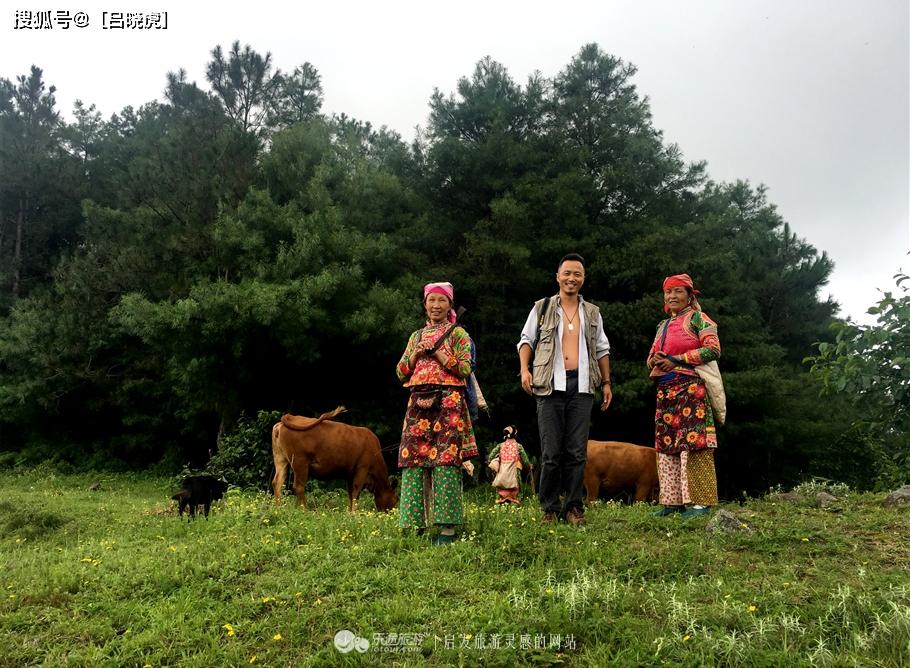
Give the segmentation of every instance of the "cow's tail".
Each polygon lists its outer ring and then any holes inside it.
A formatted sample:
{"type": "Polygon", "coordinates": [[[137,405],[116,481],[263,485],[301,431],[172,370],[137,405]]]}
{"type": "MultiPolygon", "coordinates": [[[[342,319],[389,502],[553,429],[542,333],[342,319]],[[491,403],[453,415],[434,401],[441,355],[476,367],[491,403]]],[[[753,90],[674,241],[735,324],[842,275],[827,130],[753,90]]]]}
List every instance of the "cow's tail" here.
{"type": "Polygon", "coordinates": [[[275,424],[274,423],[271,434],[271,442],[274,462],[277,468],[278,462],[286,459],[284,453],[279,444],[279,434],[283,423],[279,422],[275,424]]]}
{"type": "MultiPolygon", "coordinates": [[[[281,424],[290,429],[298,431],[304,431],[312,429],[324,421],[330,420],[338,415],[347,411],[346,406],[339,406],[332,411],[324,413],[317,418],[309,418],[287,414],[283,415],[281,419],[281,424]]],[[[275,432],[273,428],[273,440],[275,437],[275,432]]]]}
{"type": "Polygon", "coordinates": [[[272,429],[272,448],[274,468],[274,473],[272,477],[271,485],[277,501],[280,497],[282,488],[286,479],[288,467],[290,463],[286,454],[279,442],[279,437],[282,426],[282,422],[277,422],[272,429]]]}

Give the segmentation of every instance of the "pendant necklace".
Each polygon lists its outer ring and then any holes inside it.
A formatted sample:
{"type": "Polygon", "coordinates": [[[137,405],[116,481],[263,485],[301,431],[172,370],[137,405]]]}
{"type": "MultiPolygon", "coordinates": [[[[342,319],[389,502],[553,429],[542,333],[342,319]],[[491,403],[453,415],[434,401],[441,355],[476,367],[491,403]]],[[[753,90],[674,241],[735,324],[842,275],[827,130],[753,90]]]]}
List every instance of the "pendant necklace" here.
{"type": "MultiPolygon", "coordinates": [[[[574,325],[573,323],[578,314],[578,310],[580,307],[580,303],[578,307],[577,307],[575,312],[572,317],[568,319],[568,330],[570,331],[574,331],[574,325]]],[[[563,310],[565,314],[565,309],[563,309],[563,310]]]]}

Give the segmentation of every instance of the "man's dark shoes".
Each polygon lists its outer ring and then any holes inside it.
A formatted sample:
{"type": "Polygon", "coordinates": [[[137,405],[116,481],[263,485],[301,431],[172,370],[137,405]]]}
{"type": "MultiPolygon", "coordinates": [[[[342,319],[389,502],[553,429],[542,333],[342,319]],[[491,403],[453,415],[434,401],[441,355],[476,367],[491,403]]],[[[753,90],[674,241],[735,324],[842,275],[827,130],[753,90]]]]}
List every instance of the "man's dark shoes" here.
{"type": "Polygon", "coordinates": [[[554,524],[557,522],[557,517],[556,513],[552,512],[545,512],[542,518],[541,523],[545,525],[554,524]]]}
{"type": "Polygon", "coordinates": [[[654,517],[663,517],[671,515],[676,513],[680,513],[684,510],[684,506],[664,506],[663,508],[655,512],[650,513],[654,517]]]}
{"type": "Polygon", "coordinates": [[[583,512],[578,511],[573,509],[574,510],[569,510],[566,514],[566,522],[575,527],[582,526],[586,524],[586,520],[583,512]]]}
{"type": "Polygon", "coordinates": [[[444,534],[438,534],[432,541],[433,545],[441,545],[450,544],[456,541],[456,537],[454,534],[450,535],[444,534]]]}

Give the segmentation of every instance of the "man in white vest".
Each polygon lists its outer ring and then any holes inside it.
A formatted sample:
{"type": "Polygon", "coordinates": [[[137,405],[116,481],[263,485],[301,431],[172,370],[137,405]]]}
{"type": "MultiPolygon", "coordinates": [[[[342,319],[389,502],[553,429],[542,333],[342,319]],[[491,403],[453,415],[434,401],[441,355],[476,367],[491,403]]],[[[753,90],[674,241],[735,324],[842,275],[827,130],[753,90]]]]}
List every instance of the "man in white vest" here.
{"type": "Polygon", "coordinates": [[[583,482],[591,411],[596,390],[601,388],[603,395],[601,410],[607,410],[612,399],[608,342],[599,308],[583,299],[579,293],[585,279],[585,260],[575,252],[561,258],[556,275],[560,293],[536,302],[527,319],[518,344],[522,389],[536,398],[542,460],[539,493],[544,523],[552,523],[561,518],[576,527],[585,523],[583,482]]]}

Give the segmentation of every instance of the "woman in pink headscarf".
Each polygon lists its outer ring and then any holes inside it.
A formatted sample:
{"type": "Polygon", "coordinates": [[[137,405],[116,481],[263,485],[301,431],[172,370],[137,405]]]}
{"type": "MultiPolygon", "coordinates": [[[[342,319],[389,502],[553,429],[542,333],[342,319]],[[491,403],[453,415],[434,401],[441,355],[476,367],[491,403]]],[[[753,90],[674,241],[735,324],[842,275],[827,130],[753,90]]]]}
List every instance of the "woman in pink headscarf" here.
{"type": "Polygon", "coordinates": [[[655,447],[657,451],[661,502],[665,507],[653,514],[663,516],[679,512],[686,518],[708,513],[717,502],[717,486],[713,454],[717,444],[714,418],[705,385],[695,370],[696,366],[718,359],[721,352],[716,323],[703,313],[696,297],[699,293],[687,273],[666,277],[663,286],[665,312],[671,316],[661,322],[647,360],[650,374],[657,384],[657,405],[655,415],[655,447]]]}
{"type": "Polygon", "coordinates": [[[427,318],[425,327],[413,332],[397,367],[398,378],[411,392],[404,421],[399,454],[399,466],[402,470],[400,497],[400,527],[423,530],[432,524],[440,526],[440,534],[433,540],[437,545],[454,541],[454,527],[464,522],[461,468],[474,469],[468,459],[478,456],[478,452],[466,400],[465,383],[471,372],[471,341],[466,331],[455,323],[454,292],[451,283],[430,283],[424,287],[424,307],[427,318]]]}

